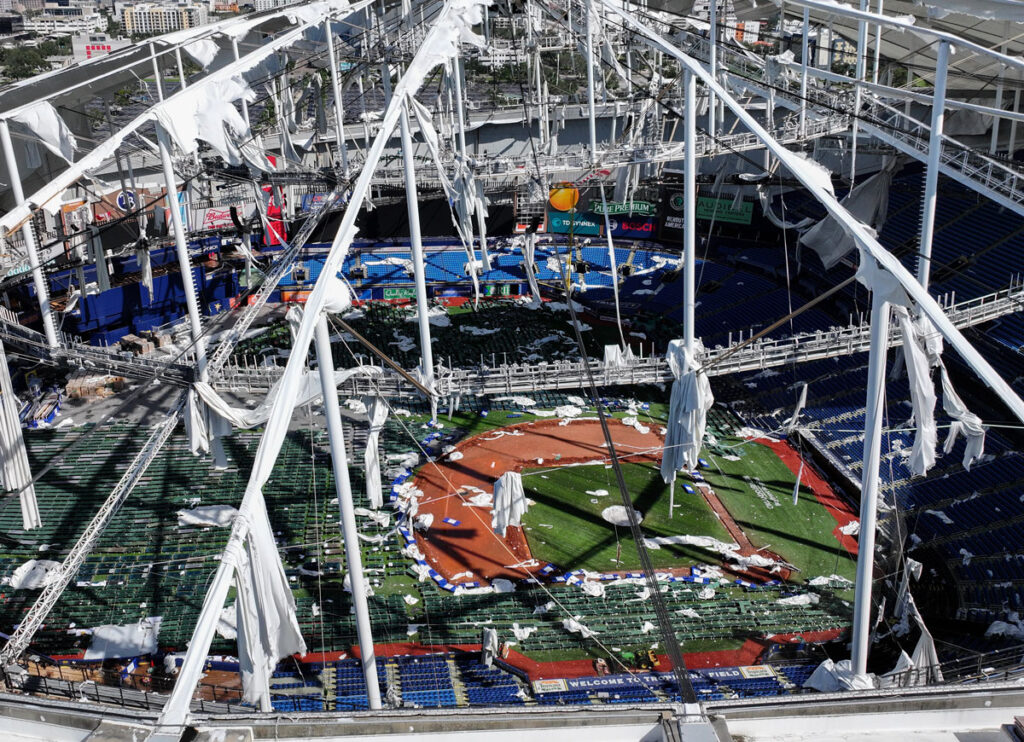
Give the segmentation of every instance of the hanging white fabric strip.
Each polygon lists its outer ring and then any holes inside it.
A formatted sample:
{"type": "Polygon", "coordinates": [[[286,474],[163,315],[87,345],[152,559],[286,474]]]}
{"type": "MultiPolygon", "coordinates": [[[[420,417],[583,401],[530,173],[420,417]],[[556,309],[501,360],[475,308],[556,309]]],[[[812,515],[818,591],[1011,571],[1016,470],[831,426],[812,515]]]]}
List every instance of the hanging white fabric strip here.
{"type": "Polygon", "coordinates": [[[380,434],[387,419],[389,407],[386,400],[378,396],[362,398],[366,409],[369,422],[369,430],[364,457],[366,492],[372,508],[377,509],[383,507],[383,496],[381,480],[379,441],[380,434]]]}
{"type": "Polygon", "coordinates": [[[51,152],[67,161],[72,163],[77,144],[76,138],[57,112],[53,105],[46,101],[40,101],[18,111],[10,120],[22,125],[38,138],[51,152]]]}
{"type": "Polygon", "coordinates": [[[90,259],[94,262],[95,269],[97,289],[100,293],[110,290],[111,286],[108,267],[106,262],[106,258],[98,232],[98,228],[94,225],[87,225],[90,233],[89,242],[90,259]]]}
{"type": "Polygon", "coordinates": [[[0,423],[0,441],[2,448],[0,455],[0,472],[4,489],[9,492],[18,491],[23,521],[23,529],[27,531],[42,526],[31,471],[18,412],[19,405],[13,391],[7,360],[2,343],[0,343],[0,423]]]}
{"type": "MultiPolygon", "coordinates": [[[[675,480],[677,471],[697,466],[706,426],[706,416],[714,401],[707,375],[699,370],[696,360],[686,352],[684,341],[676,339],[670,342],[667,354],[667,360],[674,376],[670,399],[670,408],[660,473],[667,484],[675,480]]],[[[698,356],[703,354],[703,346],[698,339],[695,350],[698,356]]]]}
{"type": "Polygon", "coordinates": [[[953,387],[944,364],[940,369],[943,399],[943,407],[945,411],[954,421],[951,426],[944,445],[944,453],[950,453],[959,434],[964,434],[967,440],[963,456],[962,465],[969,471],[972,464],[983,456],[986,433],[981,420],[977,415],[969,411],[953,387]]]}
{"type": "Polygon", "coordinates": [[[539,306],[542,302],[542,297],[534,268],[535,268],[536,233],[529,233],[523,236],[522,246],[524,270],[530,290],[533,303],[539,306]]]}
{"type": "Polygon", "coordinates": [[[773,210],[771,203],[770,188],[764,185],[757,186],[757,191],[763,214],[773,225],[780,229],[791,230],[800,230],[805,229],[811,226],[815,223],[814,219],[809,217],[804,219],[799,222],[787,222],[776,215],[773,210]]]}
{"type": "Polygon", "coordinates": [[[140,273],[140,282],[147,291],[150,303],[153,301],[154,295],[152,263],[151,256],[148,247],[141,247],[136,250],[136,258],[140,273]]]}
{"type": "MultiPolygon", "coordinates": [[[[857,219],[874,234],[881,228],[887,216],[888,198],[894,171],[889,166],[882,170],[853,188],[840,203],[857,219]]],[[[801,244],[814,250],[819,256],[825,268],[830,269],[856,248],[856,243],[852,235],[833,216],[828,216],[810,229],[799,239],[801,244]]]]}
{"type": "Polygon", "coordinates": [[[249,127],[234,105],[236,101],[254,102],[256,96],[240,73],[232,77],[202,85],[191,86],[175,96],[175,107],[158,107],[153,109],[155,118],[182,152],[189,154],[197,151],[199,140],[207,142],[231,165],[247,164],[261,170],[274,170],[267,159],[253,148],[241,145],[251,137],[249,127]]]}
{"type": "Polygon", "coordinates": [[[243,686],[243,700],[249,703],[261,703],[262,707],[269,708],[269,680],[279,659],[292,654],[306,654],[306,648],[296,616],[295,603],[277,548],[267,514],[265,502],[261,493],[247,514],[249,525],[244,554],[236,569],[239,659],[243,686]]]}
{"type": "Polygon", "coordinates": [[[903,335],[904,357],[907,369],[914,417],[917,426],[911,455],[908,464],[912,473],[918,476],[923,476],[934,466],[936,459],[937,432],[934,413],[936,400],[929,362],[918,328],[912,320],[906,308],[901,306],[893,306],[893,310],[899,322],[903,335]]]}
{"type": "Polygon", "coordinates": [[[200,399],[197,391],[198,383],[188,392],[184,416],[184,425],[190,451],[196,455],[210,452],[210,432],[207,420],[207,416],[205,403],[200,399]]]}
{"type": "Polygon", "coordinates": [[[526,512],[528,506],[523,489],[521,473],[515,472],[506,472],[494,483],[493,500],[492,526],[495,533],[504,537],[509,526],[521,526],[521,516],[526,512]]]}

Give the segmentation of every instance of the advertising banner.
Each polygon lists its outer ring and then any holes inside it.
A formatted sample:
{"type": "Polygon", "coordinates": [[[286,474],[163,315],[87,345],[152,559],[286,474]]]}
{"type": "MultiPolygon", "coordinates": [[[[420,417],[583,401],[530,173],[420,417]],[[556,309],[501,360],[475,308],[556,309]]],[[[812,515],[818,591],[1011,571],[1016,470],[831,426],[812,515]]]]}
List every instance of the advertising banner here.
{"type": "MultiPolygon", "coordinates": [[[[594,691],[611,691],[648,686],[658,686],[667,681],[674,683],[674,676],[670,673],[641,672],[633,674],[616,674],[588,677],[538,680],[533,683],[534,691],[540,693],[577,690],[594,691]]],[[[731,680],[737,680],[758,678],[763,679],[775,677],[776,673],[770,666],[751,666],[689,670],[688,675],[691,680],[708,680],[725,683],[731,680]]]]}
{"type": "Polygon", "coordinates": [[[640,239],[652,239],[656,236],[657,226],[656,219],[652,217],[628,217],[624,216],[616,217],[609,216],[608,223],[613,237],[618,237],[640,239]]]}
{"type": "MultiPolygon", "coordinates": [[[[607,201],[607,215],[652,216],[655,214],[655,206],[652,202],[636,201],[622,202],[607,201]]],[[[589,211],[595,214],[602,215],[605,213],[604,206],[606,205],[600,200],[591,199],[589,206],[589,211]]]]}
{"type": "Polygon", "coordinates": [[[725,198],[697,197],[696,202],[696,214],[698,220],[714,220],[720,223],[733,223],[747,225],[751,224],[753,212],[753,202],[741,202],[738,209],[733,209],[733,199],[725,198]]]}
{"type": "Polygon", "coordinates": [[[302,197],[301,208],[303,212],[312,212],[328,197],[329,193],[313,193],[309,194],[304,194],[302,197]]]}
{"type": "Polygon", "coordinates": [[[383,298],[386,300],[413,299],[416,297],[416,292],[415,288],[409,287],[385,287],[383,290],[383,298]]]}
{"type": "Polygon", "coordinates": [[[563,213],[551,211],[548,215],[548,232],[577,235],[588,236],[600,236],[603,218],[587,213],[563,213]]]}
{"type": "MultiPolygon", "coordinates": [[[[717,223],[726,223],[751,225],[753,216],[753,202],[742,201],[738,209],[733,209],[733,199],[697,196],[696,201],[696,219],[702,221],[709,221],[713,220],[717,223]]],[[[682,191],[668,191],[663,199],[660,238],[665,241],[682,242],[684,225],[683,213],[684,209],[684,195],[682,191]]]]}

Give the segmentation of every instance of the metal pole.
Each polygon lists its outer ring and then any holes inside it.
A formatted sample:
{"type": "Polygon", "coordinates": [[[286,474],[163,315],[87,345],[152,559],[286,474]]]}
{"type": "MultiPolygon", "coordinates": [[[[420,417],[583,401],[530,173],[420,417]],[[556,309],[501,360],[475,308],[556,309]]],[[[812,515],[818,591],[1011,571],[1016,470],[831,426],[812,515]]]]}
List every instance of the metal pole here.
{"type": "Polygon", "coordinates": [[[594,84],[593,35],[593,5],[588,3],[586,18],[586,50],[588,101],[589,136],[591,164],[597,165],[596,138],[596,118],[594,84]]]}
{"type": "MultiPolygon", "coordinates": [[[[876,24],[876,41],[874,53],[874,63],[872,79],[873,84],[878,84],[879,79],[880,53],[882,37],[882,23],[876,24]]],[[[883,13],[884,0],[878,0],[878,8],[877,12],[880,17],[883,13]]]]}
{"type": "Polygon", "coordinates": [[[467,156],[465,130],[465,119],[462,87],[463,83],[462,76],[462,63],[461,58],[457,57],[454,61],[455,67],[453,71],[455,78],[454,80],[455,104],[457,110],[458,128],[459,152],[464,162],[467,156]]]}
{"type": "Polygon", "coordinates": [[[180,46],[175,48],[175,55],[178,69],[180,85],[182,90],[187,89],[187,81],[184,70],[180,46]]]}
{"type": "Polygon", "coordinates": [[[890,306],[876,291],[872,298],[871,330],[862,479],[861,490],[860,524],[852,649],[853,671],[858,674],[866,673],[869,644],[871,604],[876,528],[877,502],[879,491],[879,469],[881,454],[881,432],[883,420],[885,369],[889,332],[890,306]]]}
{"type": "MultiPolygon", "coordinates": [[[[855,183],[856,177],[856,164],[858,129],[858,116],[861,103],[862,90],[859,83],[863,80],[865,69],[865,57],[867,34],[866,21],[858,20],[858,35],[855,72],[856,85],[851,140],[850,182],[852,187],[855,183]]],[[[860,0],[860,10],[866,12],[868,8],[868,0],[860,0]]]]}
{"type": "Polygon", "coordinates": [[[330,334],[325,315],[318,318],[315,334],[316,351],[335,479],[335,484],[341,517],[342,534],[345,545],[346,559],[350,577],[362,666],[367,689],[370,710],[378,710],[382,707],[367,598],[360,551],[345,444],[334,374],[334,367],[330,344],[330,334]]]}
{"type": "MultiPolygon", "coordinates": [[[[709,7],[709,71],[712,78],[717,80],[717,37],[718,33],[717,20],[717,5],[720,0],[710,0],[709,7]]],[[[707,92],[708,100],[708,134],[711,140],[709,144],[713,147],[716,134],[716,99],[712,91],[708,88],[707,92]]],[[[780,14],[781,23],[784,23],[784,14],[780,14]]]]}
{"type": "MultiPolygon", "coordinates": [[[[49,292],[40,262],[36,241],[31,218],[22,225],[21,231],[25,244],[45,335],[50,348],[57,348],[59,344],[54,320],[49,301],[49,292]]],[[[19,167],[16,160],[7,120],[0,118],[0,140],[9,175],[10,185],[15,202],[20,206],[25,202],[19,167]]]]}
{"type": "Polygon", "coordinates": [[[171,147],[170,138],[161,126],[157,123],[157,134],[166,192],[166,205],[170,216],[175,242],[178,262],[184,290],[192,338],[196,347],[197,367],[200,380],[206,380],[206,343],[203,335],[196,291],[192,276],[191,264],[185,232],[181,217],[180,208],[177,198],[177,184],[175,179],[171,157],[171,147]]]}
{"type": "Polygon", "coordinates": [[[800,112],[799,124],[801,135],[805,135],[806,125],[806,113],[808,81],[808,51],[809,47],[808,43],[809,25],[809,8],[805,6],[803,13],[803,23],[801,49],[801,89],[800,112]]]}
{"type": "MultiPolygon", "coordinates": [[[[1010,142],[1007,149],[1007,153],[1012,160],[1014,156],[1014,151],[1017,147],[1017,119],[1010,121],[1010,142]]],[[[1019,113],[1021,109],[1021,89],[1017,88],[1014,92],[1014,114],[1019,113]]]]}
{"type": "MultiPolygon", "coordinates": [[[[420,227],[419,210],[412,143],[411,139],[407,104],[402,106],[400,123],[409,228],[410,241],[413,262],[421,353],[421,378],[426,387],[433,389],[433,361],[429,327],[427,294],[420,227]]],[[[475,270],[475,266],[471,266],[471,270],[475,270]]]]}
{"type": "Polygon", "coordinates": [[[325,19],[324,24],[327,41],[331,78],[332,92],[334,97],[336,122],[335,126],[337,142],[336,146],[339,153],[342,166],[343,174],[348,178],[349,172],[349,167],[344,128],[344,114],[341,88],[338,77],[338,68],[334,43],[334,37],[331,30],[330,19],[325,19]]]}
{"type": "Polygon", "coordinates": [[[684,277],[684,339],[687,351],[693,354],[695,343],[694,317],[695,313],[695,273],[696,207],[696,173],[697,163],[695,155],[696,125],[695,117],[696,77],[687,69],[684,73],[684,277]]]}
{"type": "Polygon", "coordinates": [[[150,43],[149,46],[154,73],[158,99],[161,103],[164,99],[164,95],[161,76],[161,73],[157,59],[157,54],[154,43],[150,43]]]}
{"type": "MultiPolygon", "coordinates": [[[[994,108],[1002,110],[1005,72],[1005,68],[1000,68],[1000,71],[996,86],[994,108]]],[[[990,154],[995,154],[998,150],[998,139],[1001,120],[998,116],[993,116],[992,131],[990,147],[990,154]]],[[[1005,27],[1006,38],[1009,38],[1010,23],[1007,20],[1005,27]]],[[[1001,51],[1004,55],[1007,51],[1007,46],[1004,42],[1001,51]]]]}
{"type": "Polygon", "coordinates": [[[917,277],[922,286],[927,289],[929,281],[937,197],[937,185],[942,145],[949,45],[948,41],[941,41],[937,57],[932,109],[930,138],[926,172],[922,219],[921,240],[917,269],[917,277]]]}

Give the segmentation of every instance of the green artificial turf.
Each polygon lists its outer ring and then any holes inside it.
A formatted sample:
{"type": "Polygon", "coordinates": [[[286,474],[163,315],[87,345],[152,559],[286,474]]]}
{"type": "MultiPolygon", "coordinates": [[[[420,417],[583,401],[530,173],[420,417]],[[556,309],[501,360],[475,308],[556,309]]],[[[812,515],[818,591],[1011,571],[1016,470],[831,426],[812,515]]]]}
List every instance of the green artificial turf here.
{"type": "MultiPolygon", "coordinates": [[[[833,534],[836,524],[831,514],[819,503],[811,490],[801,486],[797,506],[792,505],[792,493],[796,477],[770,448],[750,441],[731,450],[741,458],[736,462],[711,453],[705,455],[711,467],[704,472],[707,480],[730,513],[755,546],[768,548],[801,570],[791,576],[791,581],[806,581],[818,576],[837,574],[853,581],[857,561],[845,551],[833,534]],[[761,488],[765,499],[756,493],[761,488]]],[[[739,444],[738,439],[721,442],[727,446],[739,444]]]]}
{"type": "MultiPolygon", "coordinates": [[[[608,507],[622,504],[612,470],[599,466],[563,467],[556,470],[529,470],[524,473],[523,482],[527,497],[535,501],[523,519],[532,554],[539,560],[551,562],[563,569],[583,568],[594,571],[639,568],[639,562],[634,542],[627,528],[613,526],[601,518],[601,512],[608,507]],[[608,496],[593,496],[587,491],[608,490],[608,496]],[[621,544],[621,564],[615,561],[621,544]]],[[[641,526],[646,537],[683,534],[707,535],[729,543],[728,533],[700,495],[684,493],[681,481],[677,482],[675,518],[668,518],[669,492],[657,469],[648,464],[623,464],[623,471],[634,505],[645,517],[641,526]]],[[[655,567],[688,566],[695,563],[719,563],[718,555],[694,546],[670,546],[649,552],[655,567]]]]}

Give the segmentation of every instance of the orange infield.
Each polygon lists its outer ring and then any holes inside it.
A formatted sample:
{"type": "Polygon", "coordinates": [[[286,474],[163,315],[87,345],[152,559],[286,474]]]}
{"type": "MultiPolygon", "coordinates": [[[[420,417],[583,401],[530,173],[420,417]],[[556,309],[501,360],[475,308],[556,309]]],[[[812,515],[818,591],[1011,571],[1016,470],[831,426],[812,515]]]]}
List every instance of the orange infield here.
{"type": "MultiPolygon", "coordinates": [[[[412,481],[414,486],[423,491],[418,512],[434,514],[433,524],[425,534],[416,533],[416,541],[430,565],[450,582],[456,584],[500,578],[521,580],[543,568],[545,564],[525,567],[515,566],[532,559],[522,528],[510,527],[504,539],[491,530],[491,508],[471,506],[468,501],[475,493],[471,486],[491,494],[494,482],[505,472],[539,467],[606,462],[607,453],[600,425],[597,420],[576,420],[563,427],[557,419],[525,423],[481,434],[460,442],[454,452],[420,468],[412,481]]],[[[659,461],[663,442],[655,427],[645,435],[616,419],[610,419],[609,423],[620,459],[624,461],[659,461]]]]}

